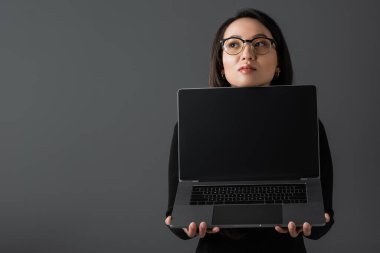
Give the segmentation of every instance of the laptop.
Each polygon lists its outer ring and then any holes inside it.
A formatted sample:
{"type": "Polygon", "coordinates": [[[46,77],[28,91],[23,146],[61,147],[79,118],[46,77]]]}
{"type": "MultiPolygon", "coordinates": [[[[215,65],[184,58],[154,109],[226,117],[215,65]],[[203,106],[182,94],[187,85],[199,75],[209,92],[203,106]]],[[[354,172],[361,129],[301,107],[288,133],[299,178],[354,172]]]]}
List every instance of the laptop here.
{"type": "Polygon", "coordinates": [[[273,227],[277,225],[287,227],[289,221],[294,221],[297,227],[307,221],[313,226],[325,226],[323,199],[320,180],[318,123],[316,87],[309,85],[288,86],[251,87],[243,88],[208,88],[180,89],[177,94],[178,102],[178,134],[179,182],[173,209],[171,226],[177,228],[185,228],[192,222],[199,223],[204,220],[209,227],[217,226],[223,228],[264,227],[273,227]]]}

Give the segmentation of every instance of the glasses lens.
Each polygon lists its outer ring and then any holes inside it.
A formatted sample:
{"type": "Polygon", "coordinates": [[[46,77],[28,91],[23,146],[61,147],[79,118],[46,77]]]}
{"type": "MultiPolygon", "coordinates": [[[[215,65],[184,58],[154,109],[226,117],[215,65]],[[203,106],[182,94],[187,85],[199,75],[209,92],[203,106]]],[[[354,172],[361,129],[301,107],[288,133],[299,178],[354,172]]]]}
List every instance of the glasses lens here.
{"type": "Polygon", "coordinates": [[[263,38],[256,38],[252,43],[253,46],[256,53],[259,54],[264,54],[268,53],[270,48],[271,48],[271,41],[269,39],[263,38]]]}
{"type": "Polygon", "coordinates": [[[230,38],[224,42],[224,50],[229,54],[233,54],[231,55],[237,54],[241,52],[244,45],[244,42],[236,38],[230,38]]]}

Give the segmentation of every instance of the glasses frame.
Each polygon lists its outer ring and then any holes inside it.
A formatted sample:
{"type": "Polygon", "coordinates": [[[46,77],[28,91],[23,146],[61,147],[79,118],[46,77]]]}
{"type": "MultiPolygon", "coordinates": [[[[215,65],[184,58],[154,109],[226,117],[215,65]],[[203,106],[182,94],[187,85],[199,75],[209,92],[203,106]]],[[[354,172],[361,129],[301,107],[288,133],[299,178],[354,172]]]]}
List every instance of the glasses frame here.
{"type": "Polygon", "coordinates": [[[271,49],[273,44],[275,49],[276,47],[276,42],[274,39],[266,37],[266,36],[261,35],[255,37],[250,40],[245,40],[239,37],[235,36],[234,36],[220,40],[220,41],[223,51],[230,55],[236,55],[242,52],[244,49],[247,43],[250,43],[254,52],[259,55],[264,55],[268,53],[269,51],[269,49],[267,53],[263,54],[258,54],[256,51],[254,46],[253,45],[253,41],[260,38],[266,39],[270,41],[270,47],[271,49]],[[243,42],[243,46],[239,52],[235,54],[231,54],[226,51],[224,43],[226,43],[224,42],[230,39],[237,39],[243,42]]]}

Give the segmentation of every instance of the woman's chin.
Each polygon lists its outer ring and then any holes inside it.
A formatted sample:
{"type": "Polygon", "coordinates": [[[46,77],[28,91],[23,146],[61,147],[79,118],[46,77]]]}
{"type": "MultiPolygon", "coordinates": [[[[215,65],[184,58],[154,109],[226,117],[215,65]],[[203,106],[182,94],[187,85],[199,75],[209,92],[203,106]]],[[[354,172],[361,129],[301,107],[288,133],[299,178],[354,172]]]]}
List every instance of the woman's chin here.
{"type": "Polygon", "coordinates": [[[269,83],[258,83],[252,82],[254,83],[243,83],[231,84],[232,87],[262,87],[269,86],[269,83]]]}

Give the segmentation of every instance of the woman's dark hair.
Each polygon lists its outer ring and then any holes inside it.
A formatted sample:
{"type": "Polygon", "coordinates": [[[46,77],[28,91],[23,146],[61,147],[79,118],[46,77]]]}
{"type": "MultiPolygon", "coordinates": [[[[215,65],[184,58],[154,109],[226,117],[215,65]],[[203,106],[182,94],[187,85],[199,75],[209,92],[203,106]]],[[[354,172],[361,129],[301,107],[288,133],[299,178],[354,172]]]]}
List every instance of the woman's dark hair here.
{"type": "Polygon", "coordinates": [[[282,33],[279,27],[273,19],[263,12],[253,9],[242,9],[233,17],[225,21],[218,30],[213,41],[210,64],[209,82],[209,86],[214,87],[225,87],[232,86],[221,76],[221,71],[223,68],[222,56],[223,50],[220,43],[227,27],[236,20],[242,18],[250,18],[258,20],[261,23],[270,31],[276,43],[276,48],[278,60],[278,66],[280,69],[280,74],[271,81],[271,85],[288,85],[292,84],[293,78],[293,73],[290,55],[288,48],[282,33]]]}

